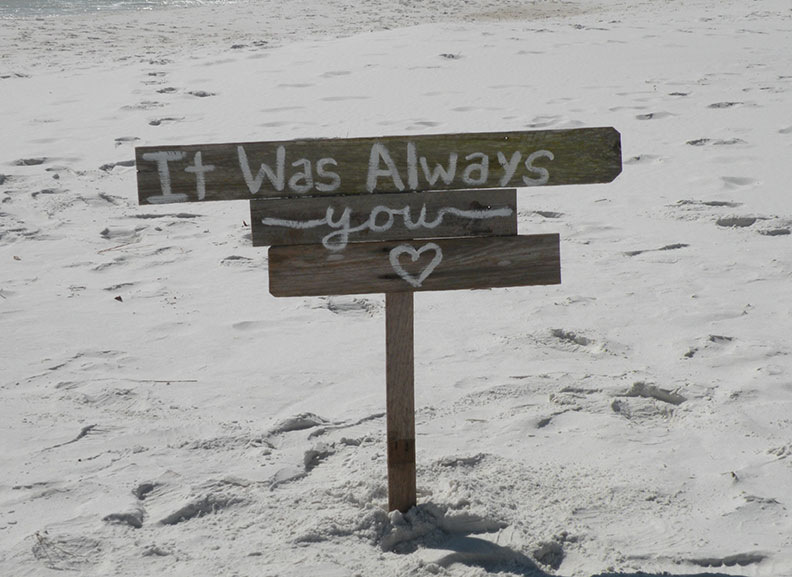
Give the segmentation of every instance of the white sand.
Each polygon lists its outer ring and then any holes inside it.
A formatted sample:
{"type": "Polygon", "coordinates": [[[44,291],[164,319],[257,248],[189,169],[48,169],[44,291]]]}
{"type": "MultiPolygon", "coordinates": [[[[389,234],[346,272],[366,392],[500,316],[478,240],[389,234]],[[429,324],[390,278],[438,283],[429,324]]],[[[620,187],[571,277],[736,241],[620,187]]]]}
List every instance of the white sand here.
{"type": "Polygon", "coordinates": [[[787,0],[510,2],[265,2],[97,17],[0,22],[0,447],[0,575],[232,576],[477,575],[712,574],[789,577],[792,573],[792,370],[790,276],[792,272],[792,11],[787,0]],[[520,233],[561,233],[563,285],[558,286],[416,295],[416,371],[419,507],[405,517],[385,513],[384,320],[382,296],[275,299],[268,294],[266,250],[251,247],[246,202],[139,207],[136,198],[133,146],[324,137],[562,128],[614,125],[623,136],[624,173],[609,185],[524,189],[519,192],[520,233]]]}

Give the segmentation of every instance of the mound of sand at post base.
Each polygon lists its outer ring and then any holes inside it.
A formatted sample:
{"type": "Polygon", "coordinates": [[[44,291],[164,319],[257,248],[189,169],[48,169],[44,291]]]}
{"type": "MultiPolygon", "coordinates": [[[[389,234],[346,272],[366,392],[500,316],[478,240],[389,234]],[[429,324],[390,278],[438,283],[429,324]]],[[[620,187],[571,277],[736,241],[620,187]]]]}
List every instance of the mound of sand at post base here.
{"type": "MultiPolygon", "coordinates": [[[[359,574],[661,574],[785,575],[792,571],[788,490],[790,476],[788,303],[790,209],[786,196],[790,142],[788,49],[792,26],[785,3],[768,0],[747,6],[736,2],[632,5],[538,20],[475,20],[426,6],[334,3],[314,15],[286,4],[255,13],[250,5],[91,19],[33,20],[2,27],[0,142],[0,300],[4,361],[0,367],[0,566],[11,575],[41,575],[69,569],[87,575],[190,574],[338,575],[359,574]],[[277,300],[267,295],[266,252],[250,246],[245,203],[138,207],[132,154],[135,145],[576,127],[613,125],[622,133],[624,172],[612,185],[520,190],[520,232],[560,232],[563,284],[558,287],[424,294],[416,298],[416,385],[419,508],[405,516],[385,514],[384,319],[380,295],[277,300]]],[[[477,2],[464,8],[485,14],[496,7],[477,2]]]]}

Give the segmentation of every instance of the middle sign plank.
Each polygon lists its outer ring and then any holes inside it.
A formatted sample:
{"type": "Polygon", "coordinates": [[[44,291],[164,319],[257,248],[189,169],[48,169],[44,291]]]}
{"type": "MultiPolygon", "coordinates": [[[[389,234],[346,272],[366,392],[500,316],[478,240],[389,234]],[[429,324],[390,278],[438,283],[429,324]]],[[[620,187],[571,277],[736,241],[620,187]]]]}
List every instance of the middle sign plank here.
{"type": "Polygon", "coordinates": [[[351,242],[363,242],[406,239],[493,236],[517,235],[516,189],[497,189],[479,191],[458,191],[306,198],[298,199],[268,199],[251,201],[252,238],[254,246],[321,244],[329,251],[341,251],[351,242]]]}

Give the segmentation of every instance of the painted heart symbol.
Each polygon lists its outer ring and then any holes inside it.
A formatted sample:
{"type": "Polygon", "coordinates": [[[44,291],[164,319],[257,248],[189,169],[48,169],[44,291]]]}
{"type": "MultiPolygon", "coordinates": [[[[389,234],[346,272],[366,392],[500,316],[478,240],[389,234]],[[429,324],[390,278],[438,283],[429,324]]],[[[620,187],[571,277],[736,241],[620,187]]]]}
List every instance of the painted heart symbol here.
{"type": "Polygon", "coordinates": [[[425,279],[430,275],[443,259],[443,254],[441,249],[436,243],[428,243],[417,250],[413,246],[405,244],[397,246],[390,251],[389,259],[393,269],[400,277],[414,287],[420,287],[425,279]],[[399,260],[402,255],[406,254],[410,256],[412,262],[417,262],[423,253],[429,251],[435,251],[435,256],[424,268],[417,278],[406,271],[401,265],[399,260]]]}

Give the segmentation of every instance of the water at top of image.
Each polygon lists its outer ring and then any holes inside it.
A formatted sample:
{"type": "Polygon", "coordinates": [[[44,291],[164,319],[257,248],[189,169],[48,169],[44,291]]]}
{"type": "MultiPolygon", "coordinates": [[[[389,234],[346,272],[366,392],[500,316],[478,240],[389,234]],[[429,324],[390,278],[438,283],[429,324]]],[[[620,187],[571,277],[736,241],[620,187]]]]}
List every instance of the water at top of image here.
{"type": "Polygon", "coordinates": [[[70,14],[88,14],[102,12],[133,10],[150,10],[162,8],[184,7],[213,4],[232,3],[227,0],[0,0],[0,18],[19,17],[49,17],[70,14]]]}

